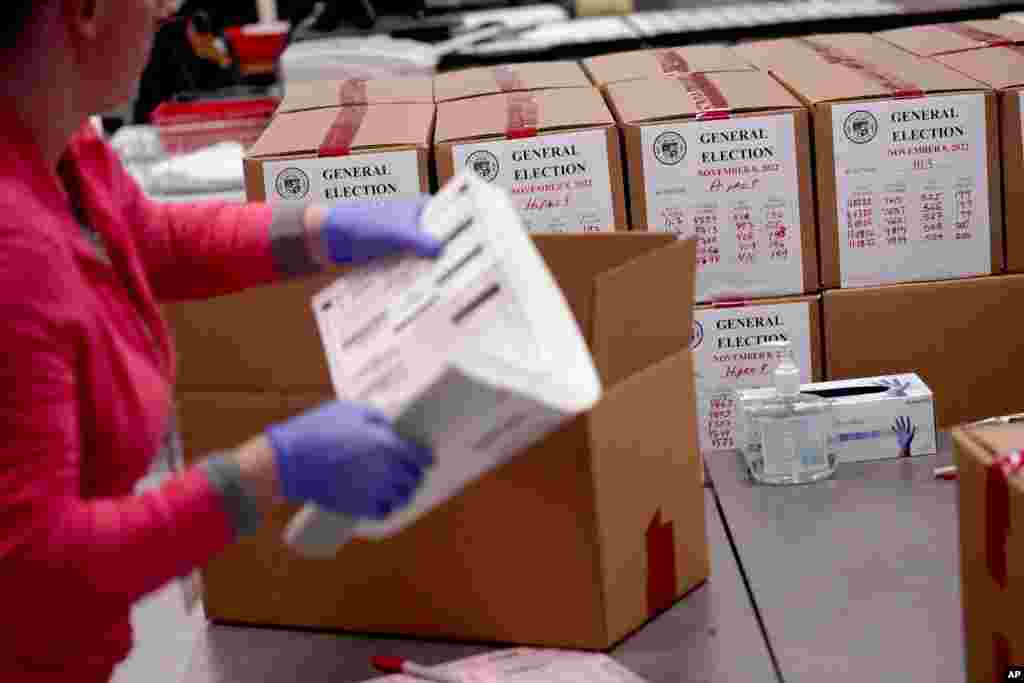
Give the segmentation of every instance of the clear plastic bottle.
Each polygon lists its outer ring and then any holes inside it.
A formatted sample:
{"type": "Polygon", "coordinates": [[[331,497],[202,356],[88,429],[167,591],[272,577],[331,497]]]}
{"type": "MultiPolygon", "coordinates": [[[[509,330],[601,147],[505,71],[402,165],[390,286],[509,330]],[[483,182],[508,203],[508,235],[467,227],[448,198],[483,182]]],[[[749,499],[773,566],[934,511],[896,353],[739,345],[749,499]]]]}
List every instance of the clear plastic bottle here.
{"type": "Polygon", "coordinates": [[[826,479],[834,474],[837,462],[834,439],[836,430],[831,402],[817,396],[800,393],[800,370],[795,361],[789,341],[767,343],[762,346],[779,352],[780,360],[773,372],[774,388],[739,390],[736,395],[739,446],[744,456],[750,476],[759,483],[777,485],[803,484],[826,479]]]}

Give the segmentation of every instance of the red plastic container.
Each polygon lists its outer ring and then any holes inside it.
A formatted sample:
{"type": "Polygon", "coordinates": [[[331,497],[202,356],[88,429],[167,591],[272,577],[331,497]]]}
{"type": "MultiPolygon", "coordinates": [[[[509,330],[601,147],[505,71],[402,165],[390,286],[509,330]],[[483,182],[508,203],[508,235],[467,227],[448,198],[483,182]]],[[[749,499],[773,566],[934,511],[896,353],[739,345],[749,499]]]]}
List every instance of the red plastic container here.
{"type": "Polygon", "coordinates": [[[240,62],[244,64],[250,63],[275,62],[285,49],[287,40],[287,24],[280,24],[279,30],[274,30],[259,28],[251,28],[246,31],[246,27],[238,26],[229,27],[225,29],[225,34],[240,62]]]}
{"type": "Polygon", "coordinates": [[[181,154],[221,142],[232,141],[248,146],[254,143],[266,128],[280,102],[278,98],[266,98],[223,100],[204,100],[192,102],[166,102],[159,105],[151,114],[151,121],[158,129],[163,146],[169,154],[181,154]]]}

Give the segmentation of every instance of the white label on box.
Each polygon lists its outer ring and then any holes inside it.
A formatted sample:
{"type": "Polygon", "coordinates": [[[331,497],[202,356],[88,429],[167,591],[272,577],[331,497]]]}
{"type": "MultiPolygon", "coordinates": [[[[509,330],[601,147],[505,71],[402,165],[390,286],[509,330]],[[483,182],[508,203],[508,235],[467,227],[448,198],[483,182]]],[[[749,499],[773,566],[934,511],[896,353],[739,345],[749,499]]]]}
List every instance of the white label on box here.
{"type": "Polygon", "coordinates": [[[590,232],[613,231],[615,227],[614,205],[609,170],[607,131],[600,129],[518,139],[464,144],[454,147],[454,167],[456,175],[465,167],[509,192],[528,230],[532,232],[590,232]]]}
{"type": "Polygon", "coordinates": [[[789,340],[802,373],[801,382],[812,382],[812,341],[810,311],[811,302],[790,303],[701,310],[694,310],[694,326],[691,336],[691,348],[697,375],[699,436],[701,451],[731,450],[736,448],[735,439],[736,420],[733,390],[769,386],[772,382],[772,372],[778,353],[755,347],[766,342],[789,340]]]}
{"type": "Polygon", "coordinates": [[[796,294],[804,291],[798,173],[794,115],[784,114],[701,122],[695,121],[649,126],[642,128],[643,168],[648,230],[698,237],[696,300],[796,294]]]}
{"type": "Polygon", "coordinates": [[[333,203],[356,200],[384,200],[400,198],[414,198],[422,194],[418,153],[414,150],[406,150],[319,158],[278,160],[264,162],[263,166],[266,202],[288,201],[305,202],[315,201],[333,203]]]}
{"type": "Polygon", "coordinates": [[[920,280],[958,278],[992,273],[987,131],[985,99],[981,93],[947,96],[839,104],[832,107],[841,285],[854,287],[920,280]]]}

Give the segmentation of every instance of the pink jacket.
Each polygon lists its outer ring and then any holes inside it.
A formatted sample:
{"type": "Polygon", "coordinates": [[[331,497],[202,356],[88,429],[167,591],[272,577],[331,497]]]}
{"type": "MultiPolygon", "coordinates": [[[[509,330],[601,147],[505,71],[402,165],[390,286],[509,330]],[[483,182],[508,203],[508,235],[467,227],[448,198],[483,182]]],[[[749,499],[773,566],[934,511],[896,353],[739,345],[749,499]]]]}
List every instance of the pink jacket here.
{"type": "Polygon", "coordinates": [[[288,272],[275,246],[287,243],[294,260],[296,219],[284,226],[267,205],[163,205],[147,200],[107,145],[86,124],[72,140],[65,159],[77,180],[85,221],[104,238],[111,262],[104,261],[83,233],[53,172],[46,168],[31,135],[10,111],[0,111],[0,350],[0,606],[0,681],[104,681],[131,647],[130,609],[137,599],[208,561],[232,541],[234,532],[220,496],[201,470],[194,469],[151,492],[133,496],[133,485],[147,473],[171,414],[175,362],[171,340],[157,301],[212,296],[271,281],[288,272]]]}

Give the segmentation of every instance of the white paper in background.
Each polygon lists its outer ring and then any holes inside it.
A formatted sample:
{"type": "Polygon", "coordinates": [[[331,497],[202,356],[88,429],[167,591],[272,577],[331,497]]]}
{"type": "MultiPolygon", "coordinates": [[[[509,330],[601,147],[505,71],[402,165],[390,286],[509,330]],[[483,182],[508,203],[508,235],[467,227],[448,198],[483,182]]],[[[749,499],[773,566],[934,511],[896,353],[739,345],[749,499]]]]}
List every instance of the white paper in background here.
{"type": "Polygon", "coordinates": [[[794,116],[789,114],[738,118],[707,122],[691,121],[649,126],[642,128],[643,164],[648,226],[650,230],[697,237],[697,267],[696,300],[701,301],[758,296],[780,296],[800,293],[804,290],[798,172],[794,116]]]}
{"type": "Polygon", "coordinates": [[[415,150],[351,154],[345,156],[267,161],[263,165],[266,201],[271,203],[284,201],[303,202],[317,201],[331,204],[356,200],[384,200],[400,198],[414,198],[422,194],[418,156],[415,150]]]}
{"type": "Polygon", "coordinates": [[[508,191],[527,229],[532,232],[593,232],[614,231],[615,221],[607,148],[607,133],[605,129],[541,135],[528,138],[463,144],[455,146],[453,152],[455,173],[467,169],[508,191]]]}
{"type": "Polygon", "coordinates": [[[832,106],[841,280],[842,287],[856,287],[912,281],[966,277],[991,274],[991,235],[985,101],[982,93],[840,104],[832,106]]]}
{"type": "MultiPolygon", "coordinates": [[[[505,194],[467,172],[452,181],[424,207],[422,227],[446,242],[445,250],[436,261],[410,257],[384,260],[350,272],[316,295],[312,303],[335,391],[340,398],[368,403],[394,420],[401,435],[432,447],[437,459],[409,506],[380,522],[358,520],[355,535],[377,539],[395,534],[487,472],[577,414],[591,408],[601,396],[601,385],[583,338],[565,300],[505,194]]],[[[322,525],[311,532],[317,539],[330,532],[330,516],[319,512],[322,525]]]]}
{"type": "MultiPolygon", "coordinates": [[[[435,667],[436,671],[459,677],[465,683],[647,683],[645,679],[630,671],[610,657],[602,654],[593,654],[581,652],[519,648],[493,652],[435,667]]],[[[375,679],[371,683],[422,683],[421,679],[404,675],[394,675],[375,679]]]]}
{"type": "Polygon", "coordinates": [[[695,310],[691,346],[697,378],[698,404],[698,430],[701,451],[734,450],[736,422],[734,399],[730,391],[770,386],[778,352],[755,348],[759,344],[775,341],[789,340],[801,371],[801,382],[812,381],[812,339],[809,301],[789,303],[695,310]]]}

